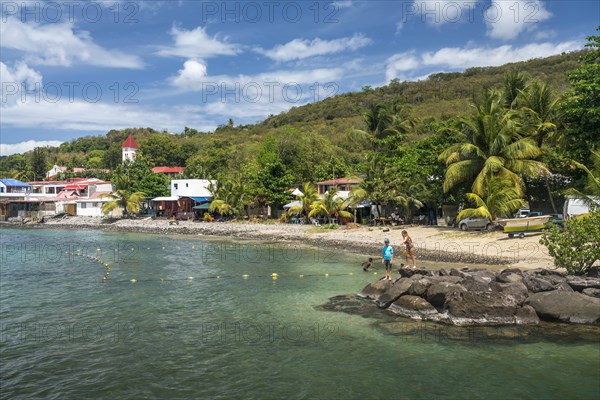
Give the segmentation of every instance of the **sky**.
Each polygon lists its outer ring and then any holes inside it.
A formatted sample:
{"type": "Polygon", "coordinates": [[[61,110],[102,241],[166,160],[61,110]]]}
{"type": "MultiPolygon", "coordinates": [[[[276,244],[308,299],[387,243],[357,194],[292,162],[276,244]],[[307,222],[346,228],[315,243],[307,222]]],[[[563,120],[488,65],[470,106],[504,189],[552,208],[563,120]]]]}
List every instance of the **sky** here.
{"type": "Polygon", "coordinates": [[[461,71],[474,66],[494,66],[582,49],[600,22],[600,1],[556,1],[524,0],[449,1],[445,0],[405,1],[169,1],[61,1],[1,1],[0,28],[0,155],[24,152],[38,146],[54,146],[77,137],[106,134],[109,130],[143,126],[179,134],[187,127],[209,132],[232,119],[235,124],[252,124],[295,107],[338,94],[384,85],[393,79],[414,81],[424,79],[431,73],[461,71]]]}

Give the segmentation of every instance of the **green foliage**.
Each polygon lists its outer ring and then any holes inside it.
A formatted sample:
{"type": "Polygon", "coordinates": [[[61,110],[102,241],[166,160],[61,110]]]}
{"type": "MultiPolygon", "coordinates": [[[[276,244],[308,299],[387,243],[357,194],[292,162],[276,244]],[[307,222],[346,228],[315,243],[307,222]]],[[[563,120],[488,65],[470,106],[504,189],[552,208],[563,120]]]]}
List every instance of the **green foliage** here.
{"type": "Polygon", "coordinates": [[[497,177],[491,177],[486,180],[484,190],[483,196],[473,193],[467,193],[466,197],[469,202],[474,204],[476,208],[467,208],[463,210],[457,215],[456,220],[459,221],[465,218],[486,218],[494,221],[498,217],[507,217],[511,215],[520,208],[525,206],[525,201],[521,198],[520,194],[512,185],[510,180],[497,177]]]}
{"type": "MultiPolygon", "coordinates": [[[[600,147],[600,137],[597,130],[600,125],[600,35],[588,37],[587,47],[591,48],[581,56],[581,65],[575,70],[568,73],[568,78],[572,90],[566,94],[561,105],[568,126],[564,133],[566,148],[572,153],[572,157],[580,162],[585,162],[591,149],[600,147]]],[[[600,26],[596,29],[600,32],[600,26]]]]}
{"type": "Polygon", "coordinates": [[[47,161],[46,149],[41,147],[37,147],[32,151],[30,166],[31,164],[31,170],[33,174],[33,179],[38,180],[44,179],[49,168],[47,161]]]}
{"type": "Polygon", "coordinates": [[[159,173],[150,173],[145,176],[133,186],[136,191],[143,192],[147,197],[151,198],[170,195],[170,179],[166,175],[159,173]]]}
{"type": "Polygon", "coordinates": [[[139,151],[152,167],[159,166],[168,166],[170,167],[183,165],[185,159],[181,160],[181,148],[179,144],[173,140],[172,135],[171,134],[159,134],[151,135],[140,141],[139,146],[140,146],[139,151]]]}
{"type": "Polygon", "coordinates": [[[141,192],[132,192],[128,190],[117,190],[111,194],[103,194],[101,198],[107,198],[112,199],[102,205],[102,211],[104,215],[108,215],[112,211],[120,207],[123,208],[123,216],[127,218],[132,214],[136,214],[139,212],[141,203],[144,200],[145,194],[141,192]]]}
{"type": "Polygon", "coordinates": [[[583,275],[597,262],[600,260],[600,211],[595,211],[586,215],[577,217],[564,222],[564,228],[560,231],[557,226],[553,226],[547,231],[543,235],[539,242],[546,246],[550,255],[554,258],[557,267],[566,269],[569,274],[583,275]]]}

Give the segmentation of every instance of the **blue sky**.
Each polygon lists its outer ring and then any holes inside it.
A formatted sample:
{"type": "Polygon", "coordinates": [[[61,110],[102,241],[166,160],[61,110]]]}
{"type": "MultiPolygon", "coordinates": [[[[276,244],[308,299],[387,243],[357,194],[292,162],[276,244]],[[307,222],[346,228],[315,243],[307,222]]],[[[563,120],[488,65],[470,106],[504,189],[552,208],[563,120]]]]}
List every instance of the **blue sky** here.
{"type": "Polygon", "coordinates": [[[600,22],[600,7],[597,1],[488,0],[484,1],[254,1],[234,2],[212,1],[2,1],[1,6],[0,45],[1,113],[0,154],[6,155],[31,149],[39,145],[55,145],[79,136],[104,134],[111,129],[146,126],[180,134],[185,126],[208,131],[232,118],[236,124],[255,123],[270,115],[335,94],[360,90],[364,85],[381,86],[393,79],[419,80],[434,72],[461,71],[469,67],[499,65],[581,49],[600,22]]]}

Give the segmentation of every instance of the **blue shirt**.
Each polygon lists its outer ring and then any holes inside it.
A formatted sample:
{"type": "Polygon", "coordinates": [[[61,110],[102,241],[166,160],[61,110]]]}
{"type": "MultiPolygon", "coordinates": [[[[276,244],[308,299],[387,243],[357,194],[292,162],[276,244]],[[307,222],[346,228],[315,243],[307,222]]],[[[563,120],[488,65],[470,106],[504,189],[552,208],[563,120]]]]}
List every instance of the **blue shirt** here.
{"type": "Polygon", "coordinates": [[[391,260],[394,250],[393,252],[393,247],[388,245],[386,245],[382,248],[383,258],[385,260],[391,260]]]}

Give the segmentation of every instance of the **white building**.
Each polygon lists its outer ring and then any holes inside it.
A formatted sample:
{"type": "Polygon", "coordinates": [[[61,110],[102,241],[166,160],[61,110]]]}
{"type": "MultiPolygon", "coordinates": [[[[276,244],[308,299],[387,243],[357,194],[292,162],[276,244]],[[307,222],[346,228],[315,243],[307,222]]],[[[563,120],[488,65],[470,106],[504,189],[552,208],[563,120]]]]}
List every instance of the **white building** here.
{"type": "Polygon", "coordinates": [[[131,161],[135,161],[136,153],[136,152],[139,147],[137,143],[131,134],[130,134],[124,142],[122,146],[122,161],[124,162],[127,160],[131,161]]]}
{"type": "Polygon", "coordinates": [[[183,179],[179,180],[171,180],[171,196],[173,197],[177,196],[180,197],[201,198],[212,199],[213,195],[209,190],[211,183],[216,189],[217,181],[215,180],[187,179],[183,179]]]}

